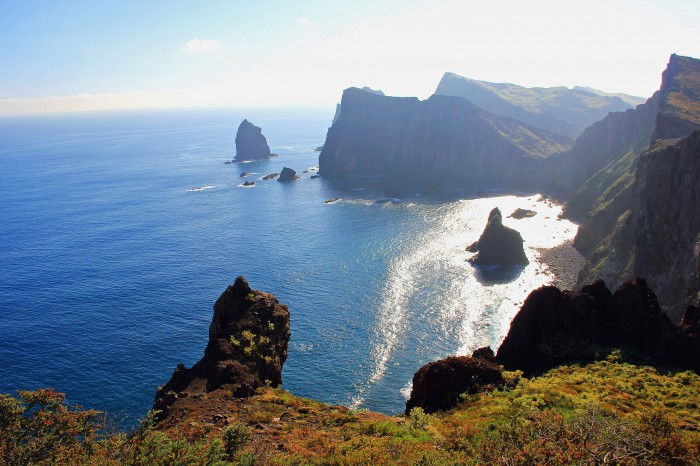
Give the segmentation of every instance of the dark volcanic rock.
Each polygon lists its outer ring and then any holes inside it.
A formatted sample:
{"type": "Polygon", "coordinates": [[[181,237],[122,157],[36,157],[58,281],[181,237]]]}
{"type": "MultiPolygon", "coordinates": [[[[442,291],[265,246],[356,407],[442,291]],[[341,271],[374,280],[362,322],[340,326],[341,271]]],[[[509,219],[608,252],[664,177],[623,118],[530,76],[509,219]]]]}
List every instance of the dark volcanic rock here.
{"type": "Polygon", "coordinates": [[[411,395],[406,404],[405,412],[407,416],[414,407],[420,407],[427,413],[450,409],[460,401],[460,395],[464,393],[473,393],[502,386],[506,383],[497,364],[481,357],[474,357],[462,356],[460,357],[450,357],[424,365],[414,375],[411,395]]]}
{"type": "Polygon", "coordinates": [[[517,219],[529,218],[533,217],[538,213],[532,210],[520,208],[518,208],[507,217],[517,219]]]}
{"type": "Polygon", "coordinates": [[[280,176],[280,173],[271,173],[273,174],[269,174],[262,177],[262,180],[269,180],[274,178],[280,176]]]}
{"type": "Polygon", "coordinates": [[[692,324],[694,311],[690,310],[689,325],[676,327],[661,310],[655,295],[643,279],[625,282],[613,295],[600,280],[584,287],[581,292],[563,291],[551,286],[541,287],[530,294],[511,324],[510,330],[498,351],[496,360],[508,370],[521,370],[527,375],[543,372],[561,364],[588,362],[605,353],[606,349],[623,347],[632,349],[653,363],[671,365],[696,370],[700,370],[700,346],[697,330],[692,324]]]}
{"type": "Polygon", "coordinates": [[[470,259],[470,262],[477,266],[500,265],[525,265],[529,263],[523,248],[523,240],[520,234],[516,230],[506,227],[502,223],[502,216],[499,208],[495,208],[490,212],[487,224],[479,240],[467,248],[471,252],[479,251],[476,256],[470,259]]]}
{"type": "Polygon", "coordinates": [[[286,167],[284,167],[277,181],[285,183],[293,181],[299,178],[294,170],[286,167]]]}
{"type": "Polygon", "coordinates": [[[209,331],[209,340],[203,357],[190,370],[180,363],[169,381],[158,389],[153,408],[162,412],[161,418],[167,416],[168,408],[179,398],[223,388],[230,391],[235,397],[247,397],[252,395],[257,388],[267,383],[278,387],[282,382],[281,370],[287,356],[287,348],[290,334],[288,306],[280,304],[273,295],[251,289],[243,277],[239,276],[220,296],[214,306],[214,313],[209,331]]]}
{"type": "Polygon", "coordinates": [[[236,155],[234,160],[239,162],[244,161],[262,160],[267,159],[273,156],[267,143],[266,138],[262,135],[261,128],[256,126],[245,119],[240,125],[237,132],[235,141],[236,147],[236,155]]]}
{"type": "Polygon", "coordinates": [[[242,185],[246,187],[253,186],[257,183],[250,181],[245,181],[242,185]]]}

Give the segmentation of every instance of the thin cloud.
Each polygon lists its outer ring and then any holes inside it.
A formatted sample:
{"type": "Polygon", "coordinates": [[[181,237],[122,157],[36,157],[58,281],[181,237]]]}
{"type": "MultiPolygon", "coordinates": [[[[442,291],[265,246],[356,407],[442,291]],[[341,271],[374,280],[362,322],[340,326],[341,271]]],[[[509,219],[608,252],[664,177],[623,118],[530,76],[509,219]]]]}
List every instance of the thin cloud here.
{"type": "Polygon", "coordinates": [[[182,51],[188,53],[207,53],[216,51],[220,48],[221,44],[218,40],[212,39],[203,39],[195,38],[186,42],[181,48],[182,51]]]}
{"type": "Polygon", "coordinates": [[[309,18],[302,16],[301,16],[297,18],[297,24],[302,27],[307,29],[311,29],[315,27],[315,25],[309,18]]]}

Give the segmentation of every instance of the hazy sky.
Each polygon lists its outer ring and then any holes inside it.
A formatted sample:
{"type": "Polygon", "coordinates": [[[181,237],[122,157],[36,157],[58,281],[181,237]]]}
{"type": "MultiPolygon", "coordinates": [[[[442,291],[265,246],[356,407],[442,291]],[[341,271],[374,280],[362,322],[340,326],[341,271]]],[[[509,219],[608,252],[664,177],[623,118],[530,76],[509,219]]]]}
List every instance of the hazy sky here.
{"type": "Polygon", "coordinates": [[[391,95],[429,97],[445,70],[480,80],[515,83],[527,86],[585,85],[611,92],[624,92],[648,98],[659,86],[661,74],[671,53],[700,57],[700,0],[629,0],[543,1],[509,0],[462,1],[370,0],[335,1],[141,0],[0,0],[0,114],[130,107],[177,106],[284,106],[288,105],[333,106],[345,87],[369,85],[391,95]]]}

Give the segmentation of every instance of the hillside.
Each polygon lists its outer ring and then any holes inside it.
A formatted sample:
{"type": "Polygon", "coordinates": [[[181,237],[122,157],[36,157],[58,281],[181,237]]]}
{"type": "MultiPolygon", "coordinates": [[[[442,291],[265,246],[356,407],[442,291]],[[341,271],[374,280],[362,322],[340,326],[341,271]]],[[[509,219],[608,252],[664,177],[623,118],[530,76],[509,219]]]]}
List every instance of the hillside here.
{"type": "Polygon", "coordinates": [[[444,74],[434,94],[461,97],[488,111],[499,115],[511,117],[531,125],[573,138],[578,137],[587,127],[603,118],[610,112],[623,111],[642,103],[645,99],[621,94],[609,94],[589,88],[575,87],[571,89],[564,87],[540,88],[531,88],[505,83],[494,83],[470,79],[449,72],[444,74]]]}

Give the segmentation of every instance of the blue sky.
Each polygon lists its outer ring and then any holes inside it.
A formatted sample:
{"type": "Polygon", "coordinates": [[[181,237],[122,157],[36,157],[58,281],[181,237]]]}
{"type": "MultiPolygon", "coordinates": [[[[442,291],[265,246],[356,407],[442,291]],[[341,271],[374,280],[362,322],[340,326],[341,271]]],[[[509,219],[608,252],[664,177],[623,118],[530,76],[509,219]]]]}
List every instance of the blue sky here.
{"type": "Polygon", "coordinates": [[[109,108],[170,106],[333,105],[346,87],[368,85],[394,95],[429,96],[446,70],[477,79],[534,86],[586,85],[611,92],[624,92],[647,97],[658,87],[661,73],[671,52],[700,57],[700,3],[696,0],[640,0],[538,1],[506,0],[472,1],[361,0],[347,1],[207,1],[91,0],[60,1],[3,0],[0,5],[0,114],[109,108]]]}

